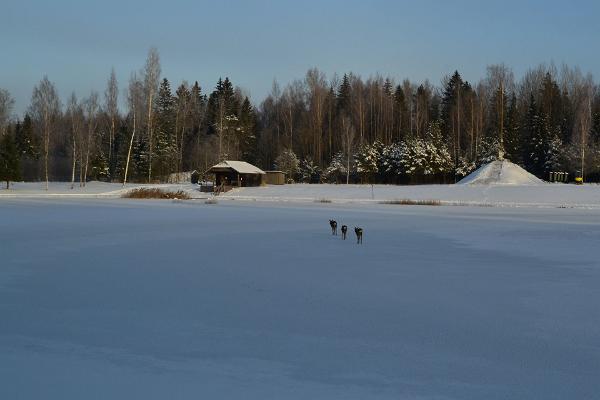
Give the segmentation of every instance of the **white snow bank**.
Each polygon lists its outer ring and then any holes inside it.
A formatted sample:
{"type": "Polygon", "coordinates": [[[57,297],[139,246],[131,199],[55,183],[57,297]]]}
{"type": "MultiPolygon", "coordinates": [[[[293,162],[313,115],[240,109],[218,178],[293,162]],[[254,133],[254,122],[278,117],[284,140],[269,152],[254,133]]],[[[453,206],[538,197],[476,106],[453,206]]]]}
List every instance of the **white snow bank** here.
{"type": "MultiPolygon", "coordinates": [[[[235,189],[220,196],[221,200],[239,200],[281,202],[317,202],[325,199],[335,203],[358,203],[371,204],[385,201],[402,199],[419,200],[438,200],[444,205],[476,205],[514,207],[539,207],[600,208],[600,185],[590,184],[579,186],[566,184],[494,185],[415,185],[409,186],[381,185],[293,184],[235,189]]],[[[45,191],[45,185],[41,183],[15,183],[10,190],[0,189],[0,202],[12,198],[99,198],[103,199],[118,198],[126,191],[141,187],[154,187],[169,191],[185,191],[193,199],[205,199],[212,194],[200,192],[198,185],[188,184],[129,184],[124,188],[118,183],[89,182],[85,188],[74,187],[71,191],[70,183],[50,182],[50,191],[45,191]]]]}
{"type": "Polygon", "coordinates": [[[457,183],[462,184],[477,184],[488,185],[492,184],[511,185],[539,185],[544,184],[544,182],[521,167],[507,160],[499,160],[488,163],[482,166],[472,173],[457,183]]]}

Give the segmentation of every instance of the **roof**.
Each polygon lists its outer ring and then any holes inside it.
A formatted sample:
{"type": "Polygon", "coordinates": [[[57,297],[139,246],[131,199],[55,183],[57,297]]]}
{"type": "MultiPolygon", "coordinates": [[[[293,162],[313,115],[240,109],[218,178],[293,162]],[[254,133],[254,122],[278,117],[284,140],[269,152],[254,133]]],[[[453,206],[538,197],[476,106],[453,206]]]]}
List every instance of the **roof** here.
{"type": "Polygon", "coordinates": [[[209,172],[218,172],[223,170],[232,169],[238,173],[243,174],[265,174],[265,172],[253,165],[243,161],[236,161],[226,160],[217,164],[210,168],[209,172]]]}

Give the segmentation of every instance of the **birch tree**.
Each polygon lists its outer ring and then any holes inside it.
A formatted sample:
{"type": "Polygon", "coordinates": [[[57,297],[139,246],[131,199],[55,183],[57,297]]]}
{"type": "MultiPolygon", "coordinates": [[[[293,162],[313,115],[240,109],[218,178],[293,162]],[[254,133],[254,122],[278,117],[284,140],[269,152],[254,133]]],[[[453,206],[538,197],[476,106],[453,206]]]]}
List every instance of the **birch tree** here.
{"type": "Polygon", "coordinates": [[[109,121],[109,135],[108,158],[109,166],[112,166],[112,161],[115,136],[116,124],[118,117],[118,84],[114,68],[112,68],[105,93],[105,108],[109,121]]]}
{"type": "Polygon", "coordinates": [[[84,152],[80,152],[82,159],[81,165],[83,168],[83,174],[80,174],[80,186],[86,187],[90,155],[95,144],[95,138],[99,105],[98,104],[98,92],[92,91],[89,97],[84,101],[84,112],[86,120],[87,130],[84,146],[84,152]]]}
{"type": "Polygon", "coordinates": [[[143,74],[144,74],[144,93],[146,97],[146,124],[149,153],[148,176],[148,182],[151,182],[152,176],[153,139],[153,106],[158,89],[159,79],[161,71],[160,60],[158,51],[154,46],[149,50],[143,74]]]}
{"type": "Polygon", "coordinates": [[[81,144],[81,134],[83,123],[83,111],[81,105],[80,105],[74,92],[70,96],[67,106],[67,114],[69,122],[71,134],[72,169],[71,170],[71,189],[74,189],[74,185],[76,172],[77,158],[78,160],[81,144]]]}
{"type": "Polygon", "coordinates": [[[0,136],[3,136],[6,132],[6,127],[9,121],[14,104],[14,100],[8,91],[0,88],[0,136]]]}
{"type": "Polygon", "coordinates": [[[143,83],[138,79],[135,73],[130,78],[127,96],[128,99],[129,115],[131,122],[132,129],[127,153],[125,169],[123,177],[123,186],[126,186],[133,144],[141,119],[143,103],[143,83]]]}
{"type": "Polygon", "coordinates": [[[43,139],[44,163],[44,167],[45,189],[48,190],[49,182],[49,150],[51,137],[56,128],[57,122],[60,116],[61,108],[60,101],[55,87],[53,83],[49,81],[48,77],[44,76],[42,80],[34,87],[30,107],[30,112],[43,139]]]}

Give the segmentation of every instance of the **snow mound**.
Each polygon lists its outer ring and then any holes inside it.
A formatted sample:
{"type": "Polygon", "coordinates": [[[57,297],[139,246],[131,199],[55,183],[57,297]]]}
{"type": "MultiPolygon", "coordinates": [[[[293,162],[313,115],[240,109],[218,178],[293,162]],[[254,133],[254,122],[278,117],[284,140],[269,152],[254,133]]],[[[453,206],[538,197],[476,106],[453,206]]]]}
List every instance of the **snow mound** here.
{"type": "Polygon", "coordinates": [[[539,185],[544,184],[544,182],[521,167],[507,160],[497,160],[484,165],[479,168],[475,171],[458,182],[460,184],[485,185],[493,184],[508,185],[539,185]]]}

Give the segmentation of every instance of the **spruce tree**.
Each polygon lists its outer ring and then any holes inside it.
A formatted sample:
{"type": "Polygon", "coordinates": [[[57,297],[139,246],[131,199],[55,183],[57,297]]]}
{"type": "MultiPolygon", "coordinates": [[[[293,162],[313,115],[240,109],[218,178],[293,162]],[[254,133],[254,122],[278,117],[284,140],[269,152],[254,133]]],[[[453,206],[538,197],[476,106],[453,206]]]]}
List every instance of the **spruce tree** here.
{"type": "Polygon", "coordinates": [[[342,81],[338,90],[336,102],[338,115],[342,116],[349,116],[351,112],[351,88],[349,79],[347,74],[344,74],[342,81]]]}
{"type": "Polygon", "coordinates": [[[394,125],[396,128],[396,140],[400,140],[407,136],[410,132],[410,117],[405,97],[404,91],[401,85],[397,85],[394,94],[394,125]]]}
{"type": "Polygon", "coordinates": [[[532,94],[530,98],[530,102],[526,120],[526,132],[527,144],[525,147],[524,162],[527,170],[541,178],[545,178],[546,168],[546,163],[551,140],[553,139],[549,129],[547,117],[543,111],[539,109],[532,94]]]}
{"type": "Polygon", "coordinates": [[[241,159],[252,163],[255,162],[256,146],[256,116],[253,108],[247,96],[245,97],[240,110],[238,135],[239,151],[241,159]]]}
{"type": "Polygon", "coordinates": [[[157,101],[156,118],[157,141],[155,150],[156,156],[153,161],[154,168],[159,176],[166,177],[169,173],[175,169],[176,154],[175,121],[175,101],[172,95],[169,81],[165,78],[160,84],[157,101]]]}
{"type": "Polygon", "coordinates": [[[506,119],[504,141],[504,149],[506,158],[517,164],[522,164],[523,161],[521,149],[522,143],[520,135],[520,119],[516,95],[513,93],[506,115],[506,119]]]}
{"type": "Polygon", "coordinates": [[[17,147],[21,155],[31,159],[39,159],[39,141],[34,134],[33,123],[29,114],[25,114],[24,118],[22,123],[17,122],[15,133],[16,138],[15,138],[17,147]]]}

